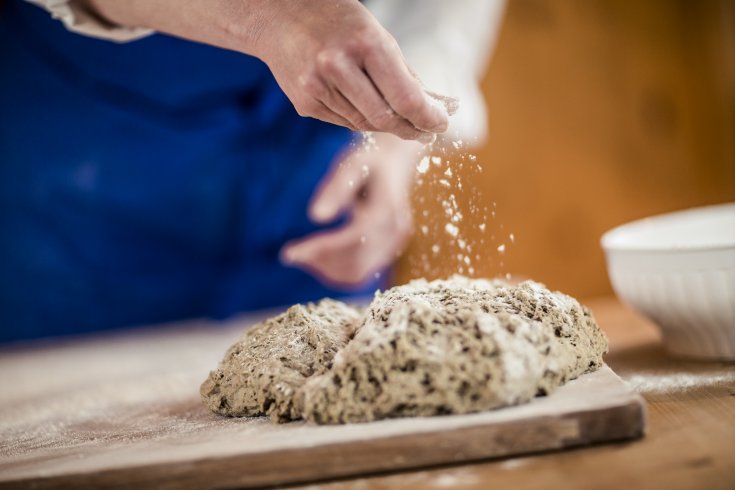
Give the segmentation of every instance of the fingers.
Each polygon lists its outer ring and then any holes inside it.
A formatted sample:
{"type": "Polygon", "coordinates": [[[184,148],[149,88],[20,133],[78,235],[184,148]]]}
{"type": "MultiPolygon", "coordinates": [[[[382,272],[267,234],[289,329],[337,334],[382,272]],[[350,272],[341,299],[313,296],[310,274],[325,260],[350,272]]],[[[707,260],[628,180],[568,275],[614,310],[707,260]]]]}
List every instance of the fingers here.
{"type": "Polygon", "coordinates": [[[439,94],[433,91],[425,90],[426,94],[433,99],[439,102],[443,105],[445,110],[449,116],[454,115],[458,110],[460,106],[460,102],[458,98],[450,96],[439,94]]]}
{"type": "Polygon", "coordinates": [[[322,281],[339,286],[354,286],[364,283],[375,273],[391,263],[395,256],[386,253],[385,249],[378,244],[373,243],[364,235],[360,233],[362,227],[355,224],[350,224],[336,231],[330,232],[324,232],[309,236],[301,241],[289,244],[284,248],[282,256],[285,263],[304,269],[316,276],[322,281]]]}
{"type": "Polygon", "coordinates": [[[441,104],[431,99],[425,92],[417,78],[413,76],[403,60],[399,49],[395,43],[380,43],[375,49],[368,52],[364,61],[367,74],[393,110],[407,121],[414,127],[426,132],[437,133],[443,133],[448,127],[448,114],[441,104]]]}
{"type": "Polygon", "coordinates": [[[401,141],[392,135],[376,134],[377,153],[354,150],[325,178],[312,203],[312,215],[319,215],[318,208],[325,205],[327,211],[323,217],[347,208],[352,209],[350,222],[336,229],[321,231],[289,243],[281,249],[283,262],[308,271],[323,281],[340,287],[360,284],[371,278],[373,274],[392,263],[406,244],[412,228],[410,202],[410,192],[418,144],[401,141]]]}
{"type": "MultiPolygon", "coordinates": [[[[352,124],[352,122],[345,118],[340,113],[336,112],[326,105],[323,101],[316,98],[310,98],[307,105],[309,109],[305,111],[299,111],[299,114],[306,117],[311,117],[326,122],[345,127],[354,131],[358,131],[358,128],[352,124]]],[[[323,88],[319,90],[314,90],[321,95],[327,91],[323,88]]]]}
{"type": "Polygon", "coordinates": [[[366,163],[360,162],[353,152],[333,167],[321,183],[309,207],[310,218],[317,223],[325,223],[331,221],[342,211],[350,206],[356,200],[358,191],[363,187],[365,181],[369,175],[369,169],[366,163]]]}
{"type": "Polygon", "coordinates": [[[360,131],[375,131],[377,130],[355,107],[339,90],[337,87],[331,87],[327,86],[327,90],[323,102],[326,107],[334,113],[340,115],[340,117],[348,121],[353,128],[360,131]]]}
{"type": "Polygon", "coordinates": [[[322,281],[342,287],[359,284],[365,281],[373,270],[376,263],[375,252],[366,247],[367,242],[361,244],[361,237],[357,234],[358,227],[351,224],[337,231],[318,233],[307,237],[303,240],[288,244],[283,249],[282,258],[285,263],[304,269],[317,277],[322,281]]]}
{"type": "Polygon", "coordinates": [[[326,122],[345,127],[353,131],[358,131],[359,129],[353,125],[350,121],[346,119],[339,114],[332,110],[324,104],[320,103],[322,110],[317,113],[315,118],[326,122]]]}
{"type": "Polygon", "coordinates": [[[316,118],[358,130],[387,132],[408,140],[418,140],[424,143],[432,143],[437,133],[446,131],[448,124],[448,107],[443,99],[427,94],[405,64],[398,48],[394,43],[385,40],[362,44],[353,50],[327,49],[318,54],[315,70],[299,78],[303,95],[296,107],[299,114],[316,118]]]}
{"type": "Polygon", "coordinates": [[[328,84],[336,88],[350,103],[359,113],[359,120],[354,122],[355,126],[370,125],[376,130],[392,133],[404,139],[417,139],[425,137],[425,132],[418,129],[394,111],[372,82],[353,60],[347,58],[343,53],[338,52],[323,55],[320,59],[321,71],[328,84]]]}
{"type": "Polygon", "coordinates": [[[405,139],[427,142],[432,140],[437,132],[444,132],[448,124],[448,115],[441,102],[427,95],[417,78],[411,74],[394,39],[360,3],[353,0],[336,0],[327,3],[297,2],[299,6],[292,6],[290,2],[276,2],[274,13],[279,12],[268,25],[279,33],[289,35],[269,38],[288,42],[257,43],[258,53],[253,53],[267,64],[279,85],[300,115],[319,119],[354,129],[390,133],[405,139]]]}
{"type": "Polygon", "coordinates": [[[405,243],[410,232],[410,213],[407,206],[400,212],[396,212],[393,206],[385,206],[383,202],[368,205],[357,213],[351,222],[335,231],[318,232],[303,239],[287,244],[282,251],[282,258],[285,263],[307,270],[325,282],[341,287],[358,285],[371,278],[373,274],[393,262],[405,243]]]}

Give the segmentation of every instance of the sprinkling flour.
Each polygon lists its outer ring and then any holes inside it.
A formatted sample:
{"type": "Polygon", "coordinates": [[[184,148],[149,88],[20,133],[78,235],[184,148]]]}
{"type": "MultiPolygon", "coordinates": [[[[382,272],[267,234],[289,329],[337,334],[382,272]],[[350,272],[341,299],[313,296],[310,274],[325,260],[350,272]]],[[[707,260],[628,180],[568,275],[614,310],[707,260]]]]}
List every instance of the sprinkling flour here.
{"type": "Polygon", "coordinates": [[[417,188],[423,189],[417,193],[417,205],[422,211],[414,215],[421,240],[414,240],[415,252],[408,257],[410,275],[414,277],[436,277],[446,274],[446,269],[472,278],[492,265],[503,268],[503,253],[516,239],[511,233],[507,240],[495,232],[502,230],[502,226],[488,227],[488,222],[496,219],[496,206],[493,202],[491,208],[485,205],[478,186],[483,167],[461,139],[451,140],[441,139],[424,147],[425,154],[417,164],[417,188]]]}

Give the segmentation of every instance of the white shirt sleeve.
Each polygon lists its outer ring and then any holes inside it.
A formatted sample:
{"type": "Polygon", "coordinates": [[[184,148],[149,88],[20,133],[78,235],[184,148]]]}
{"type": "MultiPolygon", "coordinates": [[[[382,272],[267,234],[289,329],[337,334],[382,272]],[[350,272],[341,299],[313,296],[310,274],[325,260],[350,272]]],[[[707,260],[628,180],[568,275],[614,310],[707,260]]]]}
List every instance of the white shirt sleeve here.
{"type": "Polygon", "coordinates": [[[382,25],[395,37],[409,66],[417,75],[428,90],[459,98],[460,106],[456,114],[450,118],[450,125],[447,136],[451,138],[460,138],[472,145],[481,143],[487,135],[487,113],[479,82],[483,76],[500,27],[505,1],[501,0],[369,0],[364,3],[382,25]]]}
{"type": "Polygon", "coordinates": [[[67,29],[73,32],[101,39],[118,42],[126,42],[136,40],[148,36],[154,32],[149,29],[125,27],[111,24],[83,8],[73,0],[25,0],[31,3],[41,7],[48,11],[52,17],[61,21],[67,29]]]}

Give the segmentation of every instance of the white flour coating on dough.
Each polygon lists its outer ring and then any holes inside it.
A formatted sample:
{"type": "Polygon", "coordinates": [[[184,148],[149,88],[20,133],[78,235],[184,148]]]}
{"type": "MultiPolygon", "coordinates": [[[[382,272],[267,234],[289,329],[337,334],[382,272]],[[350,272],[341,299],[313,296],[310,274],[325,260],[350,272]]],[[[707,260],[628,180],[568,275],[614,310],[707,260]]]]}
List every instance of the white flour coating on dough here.
{"type": "Polygon", "coordinates": [[[228,353],[220,366],[202,386],[202,398],[212,410],[227,415],[269,414],[276,421],[304,418],[313,423],[328,424],[368,421],[393,417],[470,413],[527,402],[536,395],[550,393],[561,384],[601,365],[607,342],[588,311],[573,299],[560,293],[552,293],[540,284],[528,281],[515,286],[499,281],[476,280],[455,276],[450,279],[430,282],[419,280],[378,293],[359,321],[353,338],[349,339],[355,316],[347,314],[329,323],[311,322],[312,335],[316,335],[319,328],[329,327],[328,338],[340,330],[339,341],[330,341],[328,351],[337,355],[315,356],[307,351],[310,369],[294,373],[277,362],[266,362],[247,350],[261,353],[265,342],[269,359],[289,359],[304,348],[294,350],[288,339],[303,328],[303,314],[298,325],[289,326],[288,315],[276,317],[277,330],[270,327],[272,319],[250,330],[228,353]],[[274,385],[288,388],[275,390],[274,385]]]}

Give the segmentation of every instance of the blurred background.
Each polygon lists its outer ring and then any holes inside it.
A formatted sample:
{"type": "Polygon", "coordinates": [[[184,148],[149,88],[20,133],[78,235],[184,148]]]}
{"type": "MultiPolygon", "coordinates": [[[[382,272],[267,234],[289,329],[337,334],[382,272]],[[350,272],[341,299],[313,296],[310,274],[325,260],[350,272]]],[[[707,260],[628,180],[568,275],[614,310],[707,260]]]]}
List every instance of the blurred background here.
{"type": "MultiPolygon", "coordinates": [[[[488,213],[487,229],[483,234],[476,225],[463,227],[467,242],[482,252],[473,265],[475,277],[490,277],[508,274],[529,277],[574,296],[589,297],[611,293],[599,240],[604,231],[628,221],[667,211],[735,200],[735,3],[731,0],[647,0],[510,0],[495,53],[483,83],[490,114],[490,135],[484,146],[471,150],[482,164],[482,172],[467,164],[458,169],[469,189],[457,196],[461,211],[469,219],[488,213]],[[496,249],[505,244],[504,254],[496,249]]],[[[457,271],[449,236],[435,223],[426,235],[417,233],[397,269],[396,283],[423,275],[441,277],[457,271]],[[442,254],[428,251],[433,243],[439,243],[442,254]]],[[[441,213],[439,184],[430,178],[415,190],[416,208],[428,207],[434,216],[441,213]]]]}

